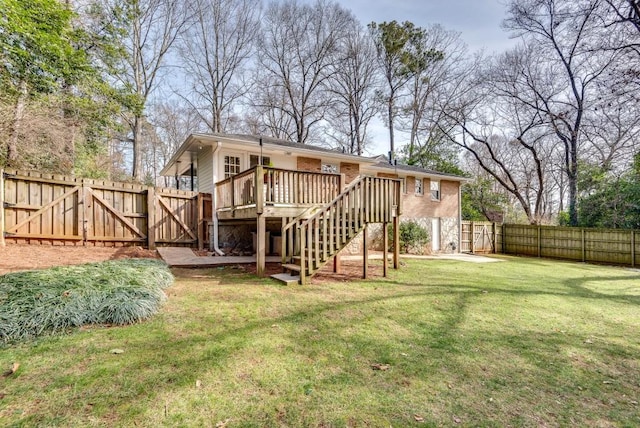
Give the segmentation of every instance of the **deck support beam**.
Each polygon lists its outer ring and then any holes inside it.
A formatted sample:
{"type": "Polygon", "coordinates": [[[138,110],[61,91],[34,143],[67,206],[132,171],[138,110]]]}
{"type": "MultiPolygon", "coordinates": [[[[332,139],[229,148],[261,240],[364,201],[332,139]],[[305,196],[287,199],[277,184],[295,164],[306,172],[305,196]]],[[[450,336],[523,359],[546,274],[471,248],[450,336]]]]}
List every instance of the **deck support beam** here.
{"type": "Polygon", "coordinates": [[[338,274],[342,273],[342,268],[341,257],[339,253],[334,256],[333,265],[333,272],[338,274]]]}
{"type": "Polygon", "coordinates": [[[382,230],[383,234],[383,277],[387,277],[388,275],[388,246],[389,242],[388,241],[388,222],[383,222],[383,226],[382,230]]]}
{"type": "Polygon", "coordinates": [[[257,214],[257,225],[256,248],[256,272],[257,276],[262,277],[265,275],[266,256],[266,225],[265,216],[261,214],[257,214]]]}
{"type": "Polygon", "coordinates": [[[368,225],[369,224],[365,223],[363,231],[363,278],[366,279],[368,278],[368,243],[367,234],[368,236],[368,225]]]}
{"type": "Polygon", "coordinates": [[[399,229],[399,217],[397,214],[393,219],[393,265],[394,269],[399,269],[399,259],[400,247],[399,236],[400,238],[399,229]]]}

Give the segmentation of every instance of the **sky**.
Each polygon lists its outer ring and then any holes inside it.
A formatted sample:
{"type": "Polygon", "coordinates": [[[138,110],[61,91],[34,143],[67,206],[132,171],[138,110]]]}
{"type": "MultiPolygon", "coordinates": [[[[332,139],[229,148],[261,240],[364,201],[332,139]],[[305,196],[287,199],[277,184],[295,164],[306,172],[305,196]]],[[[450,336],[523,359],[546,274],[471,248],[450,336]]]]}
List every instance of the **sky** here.
{"type": "MultiPolygon", "coordinates": [[[[395,20],[399,22],[410,21],[418,26],[424,27],[434,24],[441,24],[445,29],[459,32],[463,41],[467,44],[470,52],[476,52],[482,50],[488,54],[501,52],[515,45],[515,41],[500,27],[505,15],[505,0],[336,0],[344,7],[351,10],[363,25],[373,22],[391,21],[395,20]]],[[[388,131],[377,117],[370,125],[369,131],[372,137],[372,143],[368,149],[370,155],[384,154],[388,153],[388,131]]],[[[402,145],[402,134],[396,132],[397,138],[396,149],[402,145]]]]}
{"type": "Polygon", "coordinates": [[[461,32],[461,37],[467,44],[472,52],[484,48],[487,53],[499,52],[513,45],[514,41],[510,39],[508,34],[501,28],[501,23],[505,16],[505,9],[504,0],[338,0],[339,4],[352,11],[357,18],[365,25],[373,21],[378,22],[395,20],[399,22],[410,21],[419,26],[427,26],[431,24],[441,24],[444,28],[461,32]]]}

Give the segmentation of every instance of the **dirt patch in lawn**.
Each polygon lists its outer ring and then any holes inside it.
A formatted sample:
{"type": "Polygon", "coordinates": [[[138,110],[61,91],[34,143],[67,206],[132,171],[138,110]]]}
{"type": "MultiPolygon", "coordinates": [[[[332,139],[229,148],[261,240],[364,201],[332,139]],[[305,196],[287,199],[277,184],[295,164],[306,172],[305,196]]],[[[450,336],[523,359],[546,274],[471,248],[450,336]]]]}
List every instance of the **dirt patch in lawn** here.
{"type": "MultiPolygon", "coordinates": [[[[363,279],[363,264],[362,260],[357,261],[349,260],[350,261],[343,260],[341,264],[341,268],[339,273],[333,272],[333,263],[329,263],[322,268],[312,279],[312,283],[316,283],[320,284],[325,283],[343,282],[358,281],[363,279]]],[[[370,262],[368,265],[368,279],[378,279],[383,277],[383,268],[381,262],[370,262]]],[[[392,270],[390,266],[388,270],[392,270]]]]}
{"type": "MultiPolygon", "coordinates": [[[[358,261],[342,261],[342,265],[339,273],[333,273],[333,263],[331,262],[325,265],[311,280],[311,284],[319,284],[341,282],[359,281],[362,280],[363,270],[362,260],[358,261]]],[[[368,269],[368,279],[379,279],[383,277],[383,271],[381,262],[370,262],[368,269]]],[[[229,268],[256,275],[256,266],[254,262],[250,264],[243,264],[231,265],[229,268]]],[[[266,263],[265,268],[265,276],[269,276],[273,274],[282,273],[283,271],[281,264],[277,263],[266,263]]],[[[196,269],[192,270],[197,273],[196,269]]]]}
{"type": "Polygon", "coordinates": [[[147,250],[140,247],[94,247],[72,246],[49,246],[37,245],[9,244],[5,247],[0,247],[0,275],[11,272],[46,268],[55,266],[79,264],[126,258],[160,258],[155,250],[147,250]]]}

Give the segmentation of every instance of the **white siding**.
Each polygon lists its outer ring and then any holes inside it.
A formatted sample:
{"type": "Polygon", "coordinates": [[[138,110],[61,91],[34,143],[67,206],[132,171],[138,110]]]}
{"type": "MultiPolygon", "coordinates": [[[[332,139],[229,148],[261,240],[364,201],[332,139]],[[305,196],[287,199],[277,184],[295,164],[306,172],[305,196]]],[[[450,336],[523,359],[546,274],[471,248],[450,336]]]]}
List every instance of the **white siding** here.
{"type": "Polygon", "coordinates": [[[204,193],[212,193],[214,188],[213,177],[213,167],[212,148],[207,145],[198,155],[198,191],[204,193]]]}

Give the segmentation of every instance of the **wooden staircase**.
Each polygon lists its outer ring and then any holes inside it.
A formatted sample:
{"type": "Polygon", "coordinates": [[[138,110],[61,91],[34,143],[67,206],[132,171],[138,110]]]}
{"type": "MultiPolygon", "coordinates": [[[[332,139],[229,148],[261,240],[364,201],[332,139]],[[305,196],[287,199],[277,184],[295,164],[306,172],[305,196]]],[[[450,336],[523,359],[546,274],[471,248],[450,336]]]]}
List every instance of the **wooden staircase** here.
{"type": "Polygon", "coordinates": [[[304,284],[364,229],[367,223],[388,223],[400,214],[400,181],[395,179],[372,177],[361,177],[348,186],[331,202],[323,206],[314,206],[297,217],[288,220],[282,227],[282,264],[284,273],[271,276],[288,284],[297,283],[304,284]]]}

